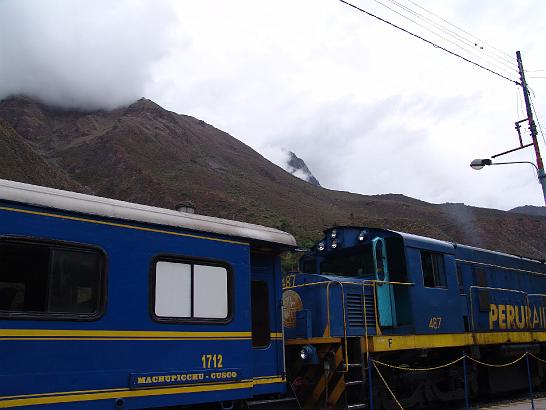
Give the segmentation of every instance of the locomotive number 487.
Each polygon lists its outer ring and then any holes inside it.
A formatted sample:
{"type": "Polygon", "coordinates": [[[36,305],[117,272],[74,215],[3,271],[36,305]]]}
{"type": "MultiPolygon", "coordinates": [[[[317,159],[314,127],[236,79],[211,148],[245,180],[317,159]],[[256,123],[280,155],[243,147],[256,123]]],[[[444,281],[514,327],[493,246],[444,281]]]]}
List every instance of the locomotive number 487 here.
{"type": "Polygon", "coordinates": [[[441,327],[442,317],[431,317],[430,321],[429,322],[429,328],[435,329],[439,329],[441,327]]]}

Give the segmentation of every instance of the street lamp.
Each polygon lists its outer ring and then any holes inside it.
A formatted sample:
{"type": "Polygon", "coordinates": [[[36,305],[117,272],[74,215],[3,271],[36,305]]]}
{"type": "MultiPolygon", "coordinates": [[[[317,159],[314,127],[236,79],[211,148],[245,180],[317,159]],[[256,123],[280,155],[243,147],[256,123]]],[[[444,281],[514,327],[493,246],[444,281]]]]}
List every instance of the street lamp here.
{"type": "Polygon", "coordinates": [[[489,159],[475,159],[470,163],[470,167],[474,169],[475,170],[481,170],[484,166],[488,165],[492,165],[492,161],[489,159]]]}
{"type": "Polygon", "coordinates": [[[533,166],[537,172],[537,176],[539,171],[539,170],[537,166],[532,162],[528,161],[521,161],[501,162],[497,162],[493,163],[491,159],[474,159],[470,164],[471,167],[475,170],[479,170],[483,168],[485,166],[494,165],[517,164],[529,164],[533,166]]]}
{"type": "Polygon", "coordinates": [[[535,169],[540,183],[542,187],[545,202],[546,204],[546,177],[539,167],[532,162],[528,161],[522,161],[500,162],[494,162],[490,159],[475,159],[470,163],[470,167],[476,170],[480,170],[486,166],[495,165],[518,164],[528,164],[532,165],[535,169]]]}
{"type": "Polygon", "coordinates": [[[536,169],[539,182],[542,188],[545,204],[546,202],[546,174],[543,162],[540,154],[540,150],[537,135],[537,131],[533,116],[533,112],[528,87],[525,78],[520,50],[516,54],[520,77],[520,82],[515,83],[522,87],[525,102],[527,117],[521,120],[515,122],[515,126],[519,139],[519,147],[491,156],[491,158],[495,158],[529,147],[534,147],[536,158],[536,164],[531,162],[523,161],[505,162],[493,163],[491,159],[476,159],[471,162],[470,166],[475,170],[479,170],[488,165],[498,165],[520,163],[525,163],[533,165],[536,169]],[[521,124],[528,121],[532,142],[524,145],[521,133],[521,124]]]}

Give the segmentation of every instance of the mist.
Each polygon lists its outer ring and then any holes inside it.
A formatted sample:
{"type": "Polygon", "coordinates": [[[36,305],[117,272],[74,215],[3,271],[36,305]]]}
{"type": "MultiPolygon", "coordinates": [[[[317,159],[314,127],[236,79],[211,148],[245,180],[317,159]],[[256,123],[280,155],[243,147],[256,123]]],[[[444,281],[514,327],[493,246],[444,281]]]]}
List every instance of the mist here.
{"type": "Polygon", "coordinates": [[[114,1],[104,0],[92,1],[56,0],[52,1],[4,0],[0,4],[0,99],[16,94],[27,95],[48,104],[67,108],[92,109],[110,109],[129,104],[144,95],[146,86],[152,79],[153,66],[168,54],[175,23],[170,4],[164,1],[114,1]]]}

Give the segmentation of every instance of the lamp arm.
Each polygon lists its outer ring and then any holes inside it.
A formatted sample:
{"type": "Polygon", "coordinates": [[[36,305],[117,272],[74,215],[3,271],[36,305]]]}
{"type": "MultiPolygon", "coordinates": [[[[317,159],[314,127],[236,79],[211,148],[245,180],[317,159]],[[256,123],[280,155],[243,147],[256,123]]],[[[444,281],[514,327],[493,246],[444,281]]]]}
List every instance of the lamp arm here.
{"type": "Polygon", "coordinates": [[[528,161],[512,161],[510,162],[493,162],[489,165],[496,165],[515,164],[529,164],[533,166],[536,170],[538,175],[539,171],[537,165],[532,162],[528,161]]]}

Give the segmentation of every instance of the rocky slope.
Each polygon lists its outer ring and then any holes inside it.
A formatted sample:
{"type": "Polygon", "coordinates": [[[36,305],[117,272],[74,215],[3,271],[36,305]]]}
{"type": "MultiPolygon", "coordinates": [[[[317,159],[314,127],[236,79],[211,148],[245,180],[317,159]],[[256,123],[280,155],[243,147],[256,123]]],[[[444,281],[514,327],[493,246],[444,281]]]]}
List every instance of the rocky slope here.
{"type": "Polygon", "coordinates": [[[291,151],[288,152],[289,157],[285,168],[287,171],[303,180],[308,182],[316,186],[321,186],[319,182],[316,178],[311,172],[304,161],[291,151]]]}
{"type": "Polygon", "coordinates": [[[196,204],[199,213],[269,225],[292,232],[304,246],[319,238],[323,229],[336,224],[355,224],[388,228],[539,258],[546,257],[546,218],[455,204],[435,205],[399,195],[369,196],[329,190],[300,180],[268,161],[252,149],[226,133],[195,118],[167,111],[151,101],[142,99],[125,108],[112,111],[83,112],[63,110],[45,106],[29,98],[18,97],[0,100],[0,148],[2,163],[0,178],[4,178],[84,192],[141,203],[171,208],[178,202],[190,200],[196,204]]]}

